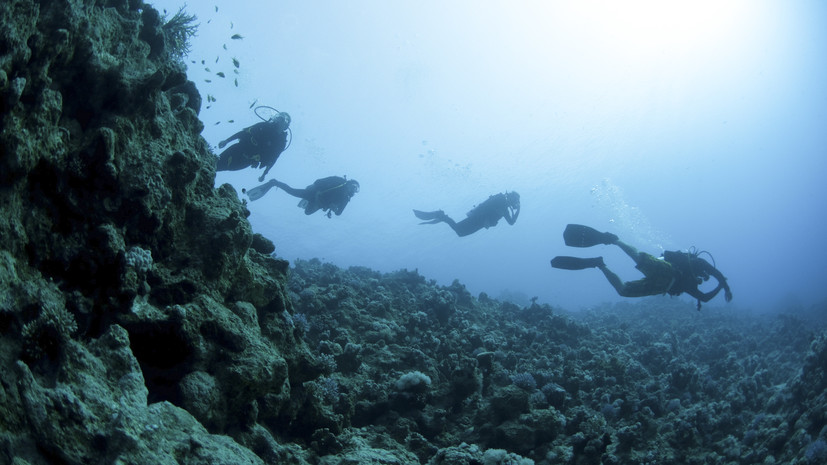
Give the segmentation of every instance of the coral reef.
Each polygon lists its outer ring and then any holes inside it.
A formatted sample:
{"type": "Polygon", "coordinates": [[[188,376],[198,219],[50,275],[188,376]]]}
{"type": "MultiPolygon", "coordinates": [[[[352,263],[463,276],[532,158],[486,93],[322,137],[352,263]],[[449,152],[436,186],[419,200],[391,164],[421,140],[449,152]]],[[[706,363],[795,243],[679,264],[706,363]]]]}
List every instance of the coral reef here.
{"type": "Polygon", "coordinates": [[[822,306],[809,315],[749,316],[706,307],[701,314],[679,300],[652,299],[575,314],[533,302],[521,305],[470,294],[459,281],[443,287],[410,270],[384,274],[356,266],[346,270],[316,260],[289,262],[271,256],[275,244],[251,230],[246,209],[230,185],[215,187],[214,156],[200,135],[200,97],[179,59],[192,21],[183,11],[175,38],[159,13],[139,0],[7,1],[0,3],[0,161],[0,361],[0,464],[173,463],[466,464],[579,463],[820,463],[827,454],[827,345],[822,306]]]}
{"type": "Polygon", "coordinates": [[[481,296],[473,298],[459,282],[444,288],[411,271],[382,274],[357,267],[345,270],[314,260],[298,260],[291,271],[289,287],[296,312],[305,316],[309,328],[303,337],[316,353],[334,355],[338,368],[329,376],[338,382],[338,398],[325,400],[347,428],[385,433],[414,452],[423,463],[483,463],[486,451],[501,449],[538,463],[792,463],[808,463],[824,454],[827,338],[824,319],[806,319],[804,315],[753,315],[712,307],[698,313],[690,303],[663,297],[572,313],[535,303],[522,307],[481,296]],[[399,387],[422,375],[430,382],[415,394],[399,387]]]}
{"type": "Polygon", "coordinates": [[[317,362],[281,316],[292,311],[285,292],[287,263],[255,251],[247,212],[231,186],[214,187],[214,156],[201,136],[200,100],[181,63],[165,48],[166,32],[158,12],[138,1],[44,2],[13,0],[0,4],[2,55],[0,59],[0,181],[2,250],[0,254],[0,361],[4,374],[0,396],[0,463],[88,463],[106,460],[137,463],[178,461],[182,463],[263,462],[252,450],[266,448],[278,456],[293,455],[257,424],[260,409],[281,422],[275,435],[300,435],[288,423],[311,407],[291,403],[304,380],[315,377],[317,362]]]}

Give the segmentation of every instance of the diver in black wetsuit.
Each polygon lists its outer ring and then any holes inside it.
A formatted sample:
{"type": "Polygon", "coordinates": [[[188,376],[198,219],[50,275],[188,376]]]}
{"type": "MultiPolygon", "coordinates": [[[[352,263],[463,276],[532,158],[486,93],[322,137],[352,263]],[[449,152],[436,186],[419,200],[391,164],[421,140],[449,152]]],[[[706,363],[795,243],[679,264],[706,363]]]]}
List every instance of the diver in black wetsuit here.
{"type": "Polygon", "coordinates": [[[264,173],[259,177],[259,181],[263,181],[265,177],[287,145],[287,136],[291,120],[289,114],[280,111],[274,117],[246,128],[218,143],[218,148],[222,148],[235,139],[239,141],[222,152],[219,156],[216,167],[216,171],[237,171],[248,167],[257,168],[265,168],[264,173]]]}
{"type": "Polygon", "coordinates": [[[515,224],[520,211],[520,197],[518,193],[512,191],[493,195],[467,213],[467,217],[458,223],[449,217],[441,210],[428,212],[413,210],[416,217],[425,221],[419,224],[434,224],[442,222],[447,224],[461,237],[471,234],[481,229],[495,226],[502,217],[511,225],[515,224]]]}
{"type": "Polygon", "coordinates": [[[698,252],[663,251],[663,259],[659,259],[645,252],[641,252],[620,240],[616,235],[606,232],[602,233],[587,226],[572,224],[568,224],[564,232],[565,245],[576,247],[589,247],[600,244],[615,244],[635,261],[637,269],[644,274],[644,278],[633,281],[624,282],[604,264],[602,257],[584,258],[565,256],[554,257],[551,261],[551,266],[558,269],[577,270],[596,267],[600,269],[619,294],[624,297],[637,297],[669,293],[674,296],[686,293],[695,298],[699,309],[702,302],[707,302],[716,296],[721,290],[725,290],[725,299],[728,303],[733,297],[726,279],[717,268],[700,257],[698,252]],[[715,278],[719,284],[712,291],[704,293],[697,287],[711,277],[715,278]]]}
{"type": "Polygon", "coordinates": [[[332,176],[319,179],[304,189],[293,188],[282,182],[273,179],[262,185],[250,189],[246,192],[251,201],[257,200],[264,196],[271,187],[278,187],[291,195],[302,199],[298,206],[305,209],[305,214],[309,215],[321,209],[326,212],[326,216],[330,218],[332,214],[340,216],[352,197],[361,190],[359,183],[355,180],[337,176],[332,176]]]}

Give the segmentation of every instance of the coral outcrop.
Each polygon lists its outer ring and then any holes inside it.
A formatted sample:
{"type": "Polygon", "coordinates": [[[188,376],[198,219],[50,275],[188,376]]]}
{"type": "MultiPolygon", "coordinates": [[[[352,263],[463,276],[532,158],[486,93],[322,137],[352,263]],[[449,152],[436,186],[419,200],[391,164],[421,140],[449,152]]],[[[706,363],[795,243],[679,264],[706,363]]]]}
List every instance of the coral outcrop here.
{"type": "Polygon", "coordinates": [[[159,13],[138,1],[55,1],[10,0],[0,3],[0,196],[2,200],[0,268],[0,362],[3,372],[0,423],[0,464],[23,458],[30,463],[166,462],[201,463],[259,463],[263,460],[250,449],[277,444],[265,429],[255,427],[262,407],[281,422],[279,434],[291,434],[290,421],[304,410],[290,403],[304,378],[313,377],[318,364],[289,324],[290,307],[284,287],[288,263],[255,251],[247,212],[231,186],[214,187],[214,157],[201,137],[200,99],[182,64],[165,51],[165,34],[159,13]]]}
{"type": "Polygon", "coordinates": [[[314,260],[289,263],[273,256],[274,244],[251,230],[246,208],[230,185],[215,187],[214,156],[201,136],[200,97],[180,61],[182,35],[171,35],[158,12],[138,0],[7,0],[0,3],[0,368],[0,464],[177,463],[461,464],[598,463],[822,463],[827,454],[824,310],[778,316],[733,315],[710,306],[700,313],[678,300],[652,299],[574,314],[534,302],[517,304],[469,294],[459,281],[443,287],[411,270],[384,274],[358,267],[345,270],[314,260]]]}

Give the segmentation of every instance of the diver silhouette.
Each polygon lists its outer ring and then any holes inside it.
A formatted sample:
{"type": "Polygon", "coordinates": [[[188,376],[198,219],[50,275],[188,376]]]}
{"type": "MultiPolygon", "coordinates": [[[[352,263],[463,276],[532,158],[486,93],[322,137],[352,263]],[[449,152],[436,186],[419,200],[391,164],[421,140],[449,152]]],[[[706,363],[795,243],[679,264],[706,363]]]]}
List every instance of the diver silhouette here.
{"type": "Polygon", "coordinates": [[[257,179],[262,182],[280,155],[288,146],[287,137],[291,120],[289,115],[285,112],[277,112],[274,117],[246,128],[219,142],[218,147],[223,148],[231,141],[238,140],[238,142],[230,146],[219,155],[216,167],[216,171],[235,171],[250,167],[255,168],[265,168],[264,173],[257,179]]]}
{"type": "Polygon", "coordinates": [[[700,252],[664,251],[662,260],[641,251],[619,240],[616,235],[606,232],[600,232],[587,226],[568,224],[564,232],[564,240],[566,245],[574,247],[589,247],[600,244],[615,244],[635,261],[637,269],[644,274],[644,278],[634,281],[624,282],[604,264],[602,257],[584,258],[565,256],[554,257],[551,261],[551,267],[569,270],[579,270],[589,268],[599,268],[621,297],[637,297],[669,293],[674,296],[686,293],[697,300],[697,308],[701,309],[701,302],[707,302],[713,298],[723,289],[725,293],[725,299],[728,303],[733,297],[726,279],[718,269],[699,256],[700,252]],[[697,287],[703,282],[708,280],[710,276],[715,278],[719,284],[711,291],[704,293],[697,287]]]}
{"type": "Polygon", "coordinates": [[[326,212],[326,216],[330,218],[332,214],[340,216],[352,197],[361,190],[359,183],[355,180],[337,176],[332,176],[318,179],[312,184],[303,189],[294,188],[278,180],[272,179],[266,183],[245,191],[252,202],[264,196],[272,187],[280,188],[292,196],[302,198],[298,206],[304,209],[307,216],[321,209],[326,212]]]}
{"type": "Polygon", "coordinates": [[[428,212],[417,210],[413,210],[416,217],[424,221],[419,224],[434,224],[442,222],[447,224],[461,237],[469,235],[483,228],[489,228],[497,225],[498,221],[503,217],[511,226],[515,223],[520,211],[520,197],[518,193],[513,191],[493,195],[467,213],[466,218],[457,223],[441,210],[428,212]]]}

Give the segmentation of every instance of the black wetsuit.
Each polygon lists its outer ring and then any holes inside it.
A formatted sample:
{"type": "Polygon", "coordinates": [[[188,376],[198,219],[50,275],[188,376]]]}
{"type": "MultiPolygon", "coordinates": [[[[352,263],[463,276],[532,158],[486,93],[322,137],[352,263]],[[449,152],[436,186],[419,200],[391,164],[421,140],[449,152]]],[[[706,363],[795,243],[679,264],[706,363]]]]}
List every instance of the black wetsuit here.
{"type": "Polygon", "coordinates": [[[442,211],[425,212],[414,209],[414,214],[421,219],[427,220],[428,225],[444,221],[461,237],[469,235],[483,228],[489,228],[497,225],[498,221],[503,218],[511,225],[515,223],[520,211],[519,195],[515,192],[493,194],[486,200],[472,209],[462,221],[456,222],[442,211]]]}
{"type": "Polygon", "coordinates": [[[224,143],[238,139],[237,143],[230,146],[220,154],[216,167],[216,171],[235,171],[250,167],[255,168],[265,168],[262,178],[267,174],[286,147],[287,141],[287,128],[281,120],[261,122],[240,131],[224,141],[224,143]]]}
{"type": "Polygon", "coordinates": [[[305,209],[305,214],[309,215],[319,210],[326,211],[328,216],[332,213],[338,216],[342,213],[355,191],[351,186],[356,182],[337,176],[331,176],[316,180],[315,182],[304,189],[293,188],[283,182],[273,181],[274,184],[290,195],[303,199],[298,205],[305,209]]]}
{"type": "MultiPolygon", "coordinates": [[[[722,290],[726,291],[727,300],[731,300],[731,291],[724,275],[705,260],[689,253],[677,251],[664,251],[664,259],[659,259],[645,252],[628,253],[636,261],[636,268],[644,274],[644,278],[637,280],[624,282],[620,280],[618,276],[602,264],[598,266],[620,295],[626,297],[637,297],[662,294],[669,294],[675,296],[685,293],[698,300],[698,309],[702,302],[707,302],[713,298],[722,290]],[[699,285],[713,276],[718,282],[718,286],[711,291],[705,293],[699,290],[699,285]]],[[[626,251],[629,246],[617,240],[616,244],[626,251]]]]}
{"type": "Polygon", "coordinates": [[[732,294],[726,279],[720,271],[697,254],[677,251],[664,251],[663,260],[641,251],[619,240],[616,235],[606,232],[602,233],[590,227],[576,224],[568,224],[564,233],[564,240],[567,245],[574,247],[589,247],[601,244],[613,244],[621,248],[635,263],[638,270],[645,276],[641,279],[624,282],[604,264],[603,257],[585,258],[558,256],[551,260],[552,267],[561,269],[578,270],[596,267],[600,269],[619,295],[626,297],[637,297],[663,294],[678,295],[686,293],[698,300],[698,309],[702,302],[707,302],[724,289],[726,301],[732,300],[732,294]],[[705,293],[699,290],[699,285],[713,276],[718,282],[717,288],[705,293]]]}

